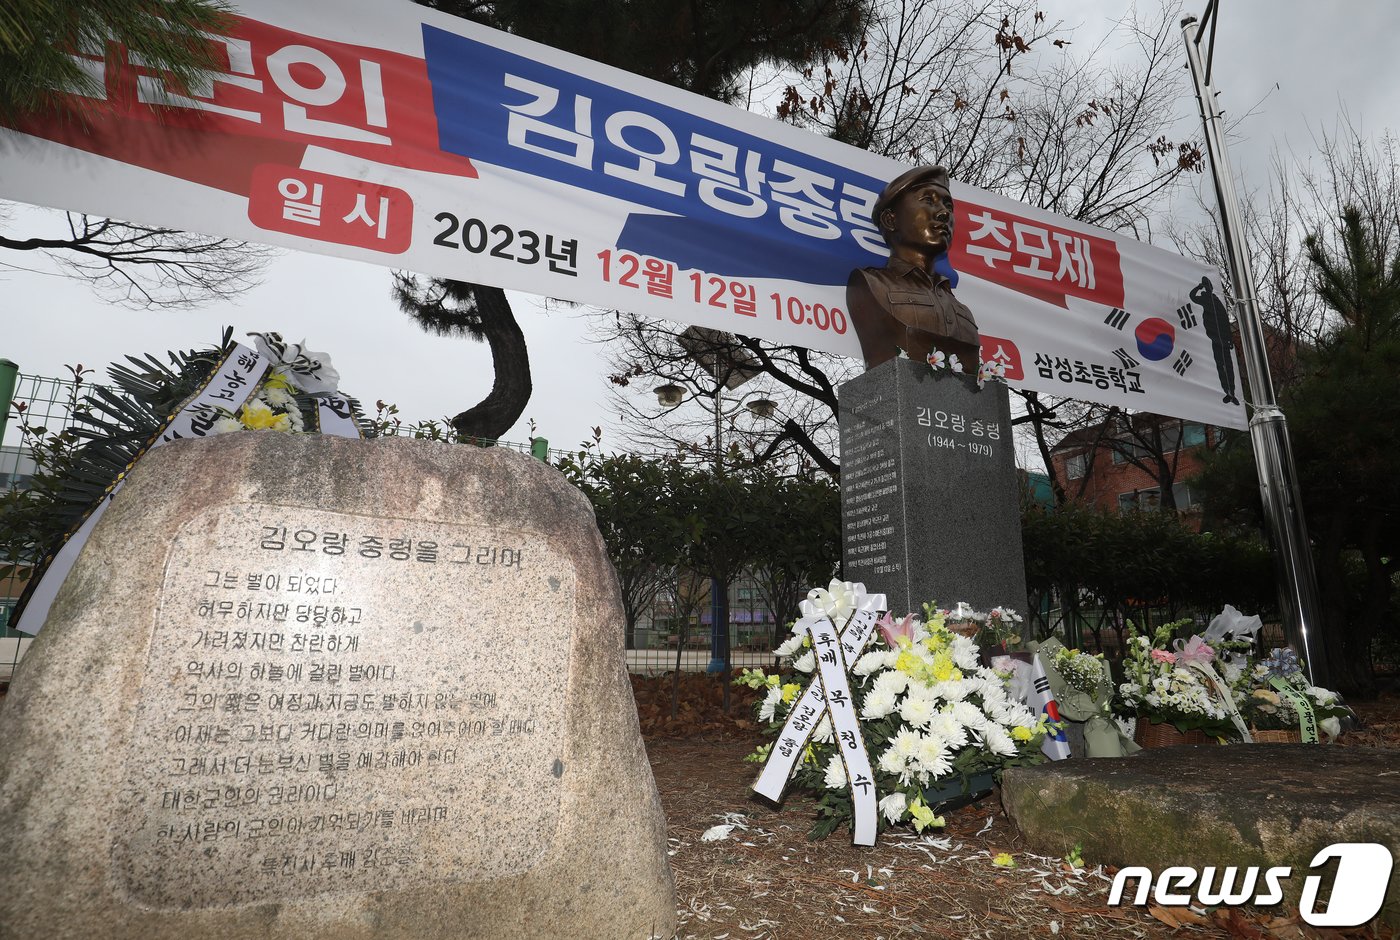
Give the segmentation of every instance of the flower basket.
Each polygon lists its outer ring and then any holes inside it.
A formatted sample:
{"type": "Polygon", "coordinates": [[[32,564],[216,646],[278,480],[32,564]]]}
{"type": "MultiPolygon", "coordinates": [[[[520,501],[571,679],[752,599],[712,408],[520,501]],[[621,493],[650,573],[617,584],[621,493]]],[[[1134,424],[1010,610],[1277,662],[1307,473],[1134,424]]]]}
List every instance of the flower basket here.
{"type": "Polygon", "coordinates": [[[1169,723],[1157,723],[1141,717],[1137,723],[1134,739],[1143,749],[1162,748],[1183,745],[1201,745],[1213,743],[1214,739],[1210,738],[1197,728],[1184,733],[1169,723]]]}
{"type": "Polygon", "coordinates": [[[1262,730],[1251,728],[1250,732],[1254,743],[1275,744],[1298,744],[1302,743],[1301,731],[1294,729],[1284,729],[1262,730]]]}

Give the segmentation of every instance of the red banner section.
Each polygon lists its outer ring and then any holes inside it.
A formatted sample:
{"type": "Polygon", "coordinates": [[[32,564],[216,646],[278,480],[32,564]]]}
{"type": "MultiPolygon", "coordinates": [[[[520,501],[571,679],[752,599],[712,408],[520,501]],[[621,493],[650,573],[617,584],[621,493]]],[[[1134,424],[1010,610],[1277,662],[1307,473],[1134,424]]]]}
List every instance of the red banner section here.
{"type": "Polygon", "coordinates": [[[1109,307],[1124,305],[1124,284],[1118,248],[1112,240],[1077,229],[1062,228],[959,200],[955,204],[955,240],[950,255],[956,271],[987,280],[1064,308],[1066,296],[1077,296],[1109,307]]]}
{"type": "Polygon", "coordinates": [[[99,98],[72,97],[82,116],[49,116],[27,119],[17,130],[124,162],[240,195],[250,195],[256,167],[264,163],[298,166],[307,147],[319,147],[362,158],[372,163],[463,177],[477,176],[470,160],[440,151],[431,89],[424,60],[379,49],[331,41],[239,17],[231,33],[210,39],[222,48],[226,71],[211,75],[201,88],[175,88],[167,78],[119,50],[110,58],[99,54],[73,56],[103,84],[99,98]]]}
{"type": "Polygon", "coordinates": [[[254,168],[247,216],[261,229],[284,232],[333,243],[397,254],[407,250],[411,241],[412,200],[408,193],[400,189],[296,168],[265,164],[254,168]]]}

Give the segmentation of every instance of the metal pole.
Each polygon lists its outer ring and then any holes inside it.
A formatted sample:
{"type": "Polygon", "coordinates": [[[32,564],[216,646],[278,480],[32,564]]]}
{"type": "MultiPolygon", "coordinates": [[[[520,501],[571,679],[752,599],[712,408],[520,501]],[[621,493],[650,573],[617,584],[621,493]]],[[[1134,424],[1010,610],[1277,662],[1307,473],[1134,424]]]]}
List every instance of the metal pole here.
{"type": "Polygon", "coordinates": [[[1310,680],[1315,684],[1327,683],[1328,670],[1320,637],[1321,623],[1314,567],[1285,418],[1275,398],[1254,286],[1255,282],[1239,216],[1238,202],[1226,149],[1223,121],[1214,106],[1215,91],[1207,81],[1200,57],[1196,17],[1182,19],[1183,36],[1203,122],[1218,203],[1220,231],[1227,251],[1229,271],[1237,304],[1237,317],[1253,408],[1249,426],[1266,521],[1274,550],[1279,579],[1280,605],[1285,636],[1305,660],[1310,680]]]}
{"type": "MultiPolygon", "coordinates": [[[[721,624],[723,609],[719,594],[723,587],[718,580],[711,578],[712,655],[712,659],[707,667],[707,673],[723,673],[726,669],[728,642],[728,623],[721,624]]],[[[718,385],[714,394],[714,471],[717,477],[722,474],[723,470],[721,395],[722,385],[718,385]]]]}
{"type": "Polygon", "coordinates": [[[18,368],[17,364],[7,359],[0,359],[0,444],[6,432],[8,419],[13,400],[13,395],[17,384],[18,368]]]}

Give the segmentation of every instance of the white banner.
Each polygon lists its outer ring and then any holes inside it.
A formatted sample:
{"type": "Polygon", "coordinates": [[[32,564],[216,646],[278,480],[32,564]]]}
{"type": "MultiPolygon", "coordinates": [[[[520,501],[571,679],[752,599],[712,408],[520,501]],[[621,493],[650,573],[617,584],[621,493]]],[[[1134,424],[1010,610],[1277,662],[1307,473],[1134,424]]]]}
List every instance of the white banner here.
{"type": "MultiPolygon", "coordinates": [[[[236,26],[225,38],[226,69],[201,88],[172,90],[161,76],[121,55],[121,67],[84,55],[84,66],[106,82],[88,127],[63,119],[33,119],[0,134],[0,196],[33,203],[275,244],[603,306],[853,356],[860,350],[844,311],[846,278],[853,268],[882,264],[888,252],[869,217],[875,196],[907,166],[772,120],[400,0],[235,0],[236,26]],[[176,109],[157,116],[156,102],[176,109]]],[[[954,182],[956,225],[953,249],[939,265],[979,321],[984,357],[1002,360],[1012,385],[1234,427],[1245,424],[1219,273],[1177,255],[954,182]]]]}

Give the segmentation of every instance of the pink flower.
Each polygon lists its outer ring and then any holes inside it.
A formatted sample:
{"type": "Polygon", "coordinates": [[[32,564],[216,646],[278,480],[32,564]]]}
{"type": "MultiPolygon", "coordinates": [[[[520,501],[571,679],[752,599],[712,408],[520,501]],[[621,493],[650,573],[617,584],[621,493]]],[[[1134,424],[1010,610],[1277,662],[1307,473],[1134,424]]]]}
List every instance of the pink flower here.
{"type": "Polygon", "coordinates": [[[890,648],[895,649],[899,647],[899,641],[903,639],[912,643],[915,631],[914,618],[913,614],[908,615],[896,625],[890,615],[886,613],[885,617],[877,624],[886,643],[890,648]]]}
{"type": "Polygon", "coordinates": [[[1151,658],[1157,661],[1171,664],[1175,664],[1177,660],[1176,655],[1168,651],[1155,648],[1151,650],[1151,658]]]}

